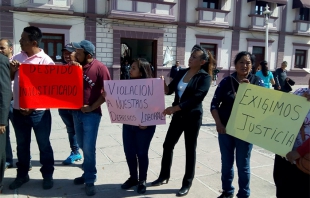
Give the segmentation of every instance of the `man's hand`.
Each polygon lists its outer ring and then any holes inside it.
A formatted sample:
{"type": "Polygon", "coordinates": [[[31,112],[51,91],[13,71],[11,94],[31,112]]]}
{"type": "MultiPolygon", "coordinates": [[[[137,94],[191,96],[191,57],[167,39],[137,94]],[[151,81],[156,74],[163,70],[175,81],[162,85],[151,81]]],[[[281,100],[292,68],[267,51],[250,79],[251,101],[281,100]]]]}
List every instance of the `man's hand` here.
{"type": "Polygon", "coordinates": [[[10,63],[10,69],[12,72],[16,72],[19,68],[20,64],[17,60],[12,60],[10,63]]]}
{"type": "Polygon", "coordinates": [[[4,134],[6,130],[6,127],[2,125],[0,127],[0,134],[4,134]]]}
{"type": "Polygon", "coordinates": [[[29,115],[30,114],[35,110],[33,109],[29,109],[25,108],[27,109],[20,108],[20,113],[25,116],[29,115]]]}
{"type": "Polygon", "coordinates": [[[85,113],[93,111],[91,106],[87,105],[84,105],[81,109],[82,112],[85,113]]]}
{"type": "Polygon", "coordinates": [[[217,123],[216,126],[217,132],[220,134],[226,134],[226,130],[225,126],[221,123],[217,123]]]}

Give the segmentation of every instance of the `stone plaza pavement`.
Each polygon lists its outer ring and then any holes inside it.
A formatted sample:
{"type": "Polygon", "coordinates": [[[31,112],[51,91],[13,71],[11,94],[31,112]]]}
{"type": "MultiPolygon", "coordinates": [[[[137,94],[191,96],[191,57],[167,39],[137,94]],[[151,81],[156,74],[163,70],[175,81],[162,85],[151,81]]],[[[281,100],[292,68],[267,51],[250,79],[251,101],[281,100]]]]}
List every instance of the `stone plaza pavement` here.
{"type": "MultiPolygon", "coordinates": [[[[143,195],[136,194],[136,188],[126,191],[121,189],[120,185],[128,179],[129,173],[124,154],[122,145],[121,124],[111,124],[105,103],[102,107],[103,113],[99,130],[97,142],[97,164],[98,176],[96,184],[97,193],[94,197],[118,198],[125,197],[144,197],[148,198],[153,197],[174,197],[181,186],[185,168],[185,156],[184,137],[182,136],[175,148],[171,176],[169,183],[158,187],[149,186],[151,182],[157,179],[160,169],[162,150],[162,146],[170,121],[169,115],[167,117],[167,125],[158,125],[152,141],[149,152],[149,165],[147,185],[147,192],[143,195]]],[[[69,155],[70,151],[66,130],[57,110],[52,110],[52,125],[51,142],[54,152],[55,161],[54,186],[51,190],[42,190],[42,179],[40,171],[39,153],[35,138],[33,133],[31,148],[33,170],[29,172],[30,181],[17,190],[11,190],[7,187],[14,179],[16,175],[16,144],[14,132],[11,132],[11,137],[12,147],[14,151],[14,168],[6,170],[5,174],[3,194],[0,197],[10,198],[25,197],[75,197],[79,198],[86,197],[84,190],[84,185],[77,186],[73,184],[73,178],[81,176],[82,172],[81,168],[81,161],[69,166],[64,166],[61,162],[69,155]]],[[[220,170],[221,166],[220,153],[217,138],[217,134],[214,121],[209,110],[211,100],[216,88],[212,86],[207,96],[204,101],[204,113],[203,122],[198,139],[196,171],[195,179],[187,197],[192,198],[215,198],[221,194],[221,175],[220,170]]],[[[274,154],[254,145],[251,160],[251,198],[275,198],[275,186],[273,180],[273,172],[274,154]]],[[[237,193],[238,187],[238,177],[235,167],[235,178],[233,183],[237,193]]],[[[174,96],[166,96],[166,106],[171,105],[174,96]]],[[[308,87],[306,86],[294,86],[295,89],[299,87],[308,87]]]]}

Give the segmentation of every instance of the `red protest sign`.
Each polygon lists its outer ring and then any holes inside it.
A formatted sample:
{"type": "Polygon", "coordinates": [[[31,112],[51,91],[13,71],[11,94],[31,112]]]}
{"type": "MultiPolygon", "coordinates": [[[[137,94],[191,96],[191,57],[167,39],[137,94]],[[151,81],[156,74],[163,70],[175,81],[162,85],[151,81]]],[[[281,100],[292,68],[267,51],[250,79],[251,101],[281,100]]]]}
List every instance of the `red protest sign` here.
{"type": "Polygon", "coordinates": [[[83,106],[83,79],[82,68],[78,66],[58,65],[44,65],[26,64],[22,64],[19,68],[19,100],[21,108],[57,108],[78,109],[83,106]]]}

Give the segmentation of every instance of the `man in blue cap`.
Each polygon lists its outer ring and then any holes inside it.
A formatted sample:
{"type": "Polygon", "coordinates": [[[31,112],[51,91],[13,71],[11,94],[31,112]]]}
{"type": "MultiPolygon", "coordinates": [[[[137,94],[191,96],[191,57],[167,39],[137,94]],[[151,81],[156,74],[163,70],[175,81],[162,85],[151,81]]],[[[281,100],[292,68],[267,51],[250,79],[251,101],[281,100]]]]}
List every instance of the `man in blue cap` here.
{"type": "Polygon", "coordinates": [[[84,77],[83,85],[84,97],[83,102],[84,106],[79,110],[73,110],[74,127],[76,132],[77,141],[83,152],[84,157],[83,168],[84,172],[82,176],[74,179],[74,184],[78,185],[86,183],[85,188],[86,195],[91,196],[96,194],[96,189],[94,185],[96,178],[97,171],[96,168],[96,142],[100,120],[102,115],[100,106],[105,100],[102,95],[103,89],[103,80],[110,80],[110,75],[106,66],[102,63],[94,58],[95,51],[95,47],[89,40],[84,40],[78,43],[73,42],[72,45],[76,50],[75,56],[76,60],[71,62],[72,65],[81,65],[83,68],[83,79],[84,77]]]}
{"type": "MultiPolygon", "coordinates": [[[[71,150],[70,154],[68,158],[62,162],[62,164],[67,165],[73,164],[76,161],[78,161],[82,159],[82,157],[80,153],[79,152],[79,146],[77,142],[76,133],[75,133],[73,117],[71,109],[59,109],[58,111],[61,118],[66,126],[69,141],[71,150]]],[[[62,50],[62,57],[64,64],[68,64],[72,61],[76,61],[75,56],[75,48],[73,48],[72,44],[67,44],[62,50]]]]}

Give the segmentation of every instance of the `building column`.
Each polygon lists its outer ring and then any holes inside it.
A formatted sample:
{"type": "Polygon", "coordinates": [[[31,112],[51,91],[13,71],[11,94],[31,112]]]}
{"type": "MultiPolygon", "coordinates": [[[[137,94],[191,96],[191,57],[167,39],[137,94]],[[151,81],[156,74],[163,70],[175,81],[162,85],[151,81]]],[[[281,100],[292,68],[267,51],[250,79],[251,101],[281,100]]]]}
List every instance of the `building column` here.
{"type": "Polygon", "coordinates": [[[278,49],[277,56],[276,65],[274,69],[275,69],[280,66],[280,65],[283,61],[284,57],[285,43],[285,35],[286,27],[287,9],[287,5],[283,5],[282,7],[281,5],[281,23],[279,35],[278,45],[278,49]]]}
{"type": "MultiPolygon", "coordinates": [[[[6,10],[2,12],[0,12],[0,38],[4,38],[9,39],[13,41],[14,36],[13,29],[13,25],[14,21],[13,17],[13,13],[6,10]]],[[[2,0],[2,6],[11,6],[11,0],[2,0]]]]}
{"type": "Polygon", "coordinates": [[[231,53],[231,58],[230,67],[228,68],[234,67],[234,59],[236,55],[237,55],[239,51],[240,35],[240,30],[241,16],[241,12],[242,0],[236,0],[235,2],[234,9],[234,13],[235,13],[234,17],[235,17],[234,21],[234,25],[232,35],[231,53]]]}
{"type": "MultiPolygon", "coordinates": [[[[96,48],[96,20],[95,18],[89,19],[91,18],[86,18],[85,21],[85,39],[88,40],[93,43],[96,48]]],[[[95,2],[91,0],[87,0],[86,5],[87,5],[86,7],[87,13],[95,14],[96,12],[96,4],[95,2]]]]}
{"type": "Polygon", "coordinates": [[[184,65],[185,54],[186,38],[186,32],[187,26],[184,24],[186,24],[187,8],[187,0],[179,0],[179,24],[177,28],[177,32],[176,55],[176,61],[177,59],[180,63],[180,65],[184,65]],[[183,14],[180,14],[181,13],[183,14]]]}

